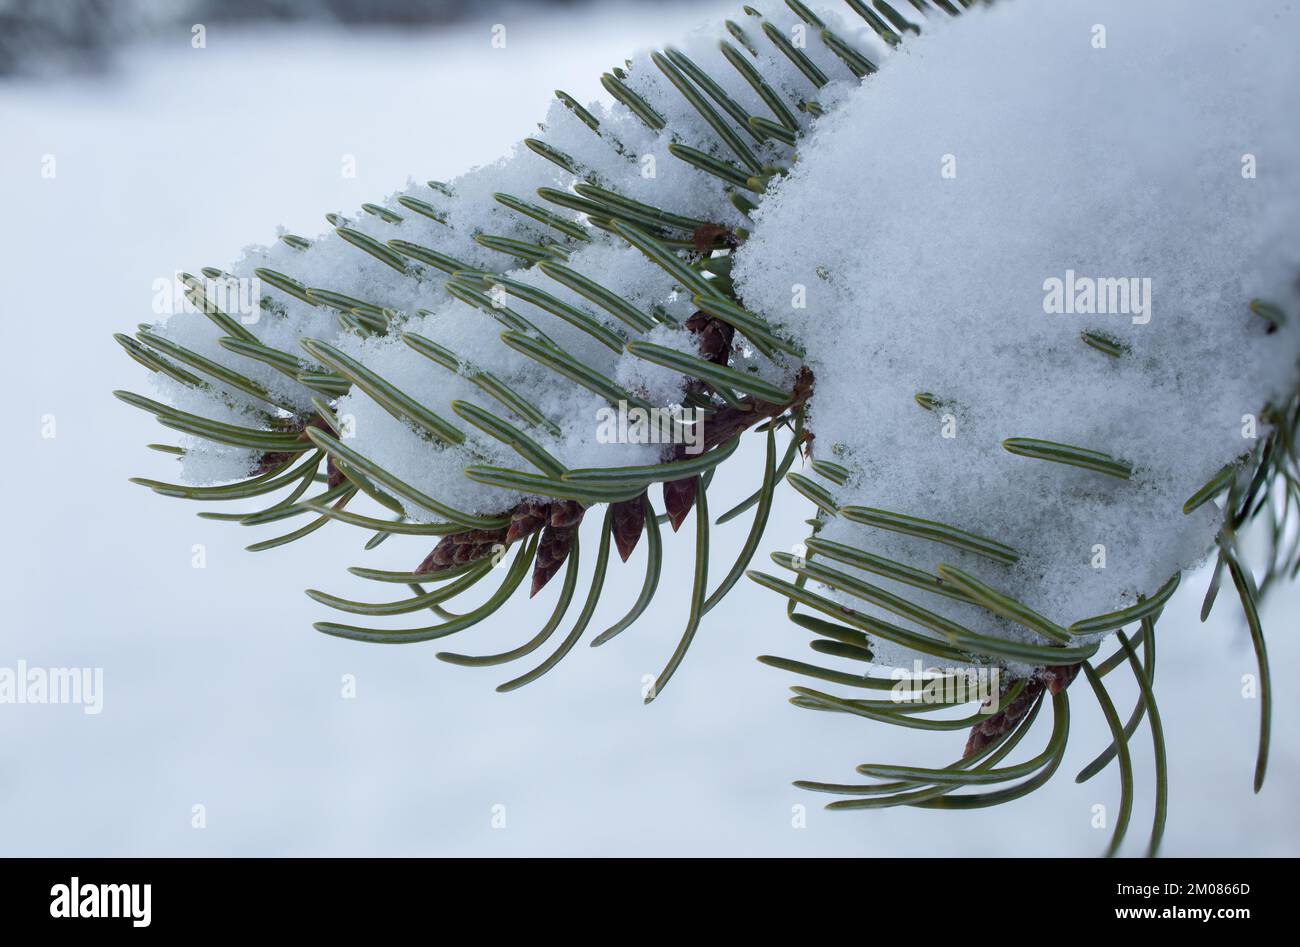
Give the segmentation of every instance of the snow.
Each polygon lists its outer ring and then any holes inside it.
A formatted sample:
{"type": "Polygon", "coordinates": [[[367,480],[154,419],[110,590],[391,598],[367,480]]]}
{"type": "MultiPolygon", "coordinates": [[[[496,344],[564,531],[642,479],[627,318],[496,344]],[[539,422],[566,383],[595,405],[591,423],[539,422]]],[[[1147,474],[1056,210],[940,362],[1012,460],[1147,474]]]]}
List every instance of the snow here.
{"type": "MultiPolygon", "coordinates": [[[[1244,423],[1296,384],[1300,242],[1300,133],[1288,95],[1300,82],[1300,66],[1288,46],[1300,22],[1298,5],[1280,1],[1252,11],[1226,38],[1218,17],[1188,16],[1184,4],[1108,2],[1082,5],[1012,1],[931,26],[816,126],[790,176],[776,185],[755,214],[755,235],[737,254],[735,276],[749,308],[790,327],[807,348],[817,383],[810,420],[817,456],[847,464],[855,474],[837,500],[938,521],[1009,544],[1023,554],[1014,568],[930,542],[833,518],[820,535],[931,571],[942,562],[965,570],[1064,625],[1130,605],[1203,559],[1223,518],[1212,503],[1185,517],[1182,503],[1220,469],[1257,445],[1244,423]],[[1149,279],[1151,308],[1145,313],[1045,312],[1048,281],[1068,276],[1149,279]],[[1109,453],[1135,466],[1130,480],[1009,453],[999,443],[1010,437],[1039,438],[1109,453]],[[1292,320],[1275,335],[1247,306],[1256,297],[1280,304],[1292,320]],[[1082,330],[1107,332],[1130,349],[1113,359],[1079,340],[1082,330]],[[917,392],[932,392],[945,404],[929,412],[914,401],[917,392]],[[806,310],[790,307],[795,284],[806,286],[806,310]],[[1246,153],[1258,162],[1257,178],[1242,175],[1246,153]],[[1106,46],[1094,48],[1094,24],[1105,25],[1106,46]]],[[[990,634],[1041,641],[1027,630],[927,594],[925,604],[990,634]]],[[[881,661],[909,664],[911,655],[884,646],[881,661]]]]}

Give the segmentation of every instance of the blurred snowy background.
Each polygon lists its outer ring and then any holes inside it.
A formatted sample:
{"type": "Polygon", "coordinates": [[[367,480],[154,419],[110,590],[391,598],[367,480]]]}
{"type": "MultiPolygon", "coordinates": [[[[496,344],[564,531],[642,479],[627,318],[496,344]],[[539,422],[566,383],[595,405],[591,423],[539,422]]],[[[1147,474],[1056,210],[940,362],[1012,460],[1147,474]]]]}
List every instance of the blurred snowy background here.
{"type": "MultiPolygon", "coordinates": [[[[127,484],[129,475],[169,478],[169,460],[142,448],[167,432],[109,395],[114,387],[148,391],[142,372],[109,337],[150,319],[153,280],[234,260],[245,243],[271,241],[277,224],[307,236],[323,230],[325,211],[348,211],[412,178],[443,178],[498,157],[535,126],[554,88],[597,98],[599,74],[640,45],[667,41],[730,4],[534,4],[368,3],[130,3],[0,0],[0,185],[11,222],[1,240],[10,430],[0,471],[6,530],[0,558],[0,665],[103,667],[104,712],[91,717],[75,706],[0,705],[0,855],[855,855],[1096,854],[1106,844],[1091,807],[1119,804],[1114,768],[1081,787],[1071,778],[1109,739],[1086,686],[1076,685],[1070,753],[1058,776],[1041,791],[1006,807],[975,812],[824,813],[823,798],[790,787],[792,778],[851,780],[857,762],[948,763],[965,736],[913,738],[908,731],[794,709],[784,701],[793,678],[755,663],[760,652],[802,656],[806,633],[787,623],[775,596],[743,583],[707,621],[685,665],[655,705],[642,707],[642,679],[660,670],[680,635],[689,587],[689,525],[669,543],[661,599],[638,625],[602,650],[580,648],[539,683],[505,696],[491,691],[517,669],[464,670],[435,661],[440,644],[371,647],[317,635],[310,622],[331,616],[301,594],[309,586],[349,595],[361,586],[343,567],[410,568],[428,549],[396,540],[364,554],[361,533],[332,525],[299,544],[254,556],[241,547],[270,534],[195,518],[197,507],[127,484]],[[507,24],[507,48],[491,48],[491,24],[507,24]],[[191,25],[206,24],[206,49],[191,48],[191,25]],[[341,155],[356,155],[356,178],[340,176],[341,155]],[[206,546],[206,568],[191,567],[194,544],[206,546]],[[192,828],[193,806],[206,807],[206,829],[192,828]],[[355,675],[356,698],[341,697],[344,675],[355,675]],[[495,806],[505,806],[505,828],[492,828],[495,806]],[[367,9],[388,25],[358,25],[367,9]]],[[[1270,777],[1259,798],[1250,793],[1259,705],[1240,694],[1255,661],[1228,588],[1208,625],[1196,621],[1206,575],[1190,576],[1165,615],[1157,670],[1173,780],[1165,854],[1299,855],[1300,699],[1286,681],[1300,654],[1294,631],[1300,591],[1281,589],[1265,611],[1277,687],[1270,777]]],[[[550,605],[517,600],[492,622],[453,638],[453,649],[484,653],[529,637],[550,605]]],[[[627,566],[614,564],[596,624],[621,615],[641,584],[642,549],[627,566]]],[[[1128,852],[1140,852],[1151,812],[1149,736],[1144,728],[1133,741],[1140,788],[1128,852]]],[[[786,548],[804,536],[805,503],[787,494],[764,548],[786,548]]],[[[715,484],[718,512],[754,488],[735,461],[715,484]]],[[[719,531],[719,562],[740,543],[745,523],[719,531]]],[[[1119,673],[1109,679],[1125,714],[1135,693],[1119,673]]]]}

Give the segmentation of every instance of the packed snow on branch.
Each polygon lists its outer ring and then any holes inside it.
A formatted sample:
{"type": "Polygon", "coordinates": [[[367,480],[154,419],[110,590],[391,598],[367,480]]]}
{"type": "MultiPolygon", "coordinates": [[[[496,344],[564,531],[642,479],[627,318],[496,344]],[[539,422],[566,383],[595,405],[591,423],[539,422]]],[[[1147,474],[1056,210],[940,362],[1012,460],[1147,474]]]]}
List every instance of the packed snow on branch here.
{"type": "MultiPolygon", "coordinates": [[[[1300,76],[1293,40],[1300,30],[1300,4],[1256,3],[1226,19],[1221,6],[1116,0],[1081,5],[1009,0],[928,29],[817,126],[800,148],[800,161],[756,212],[755,236],[739,251],[735,274],[746,305],[801,337],[817,381],[811,420],[816,455],[854,470],[838,501],[934,520],[1011,545],[1022,557],[1010,567],[946,546],[833,518],[820,535],[931,571],[943,562],[963,569],[1062,624],[1124,608],[1206,557],[1223,517],[1212,503],[1185,517],[1184,500],[1268,433],[1260,412],[1295,389],[1300,325],[1300,128],[1293,103],[1300,76]],[[1103,452],[1133,465],[1130,480],[1007,452],[1006,438],[1036,438],[1103,452]],[[1270,300],[1290,321],[1276,332],[1248,307],[1252,299],[1270,300]],[[1082,342],[1081,333],[1096,332],[1119,347],[1115,357],[1082,342]],[[914,397],[923,391],[939,402],[928,411],[914,397]]],[[[925,604],[977,629],[1027,641],[1034,635],[977,609],[925,594],[925,604]]]]}
{"type": "MultiPolygon", "coordinates": [[[[572,162],[573,174],[520,144],[511,155],[435,188],[415,181],[379,204],[401,221],[362,211],[348,215],[345,225],[383,244],[395,239],[437,252],[464,269],[500,275],[542,289],[623,338],[639,338],[686,353],[698,349],[692,335],[680,325],[693,311],[689,292],[622,239],[591,226],[584,241],[502,206],[495,194],[509,194],[569,221],[586,224],[584,216],[539,198],[539,187],[572,193],[574,184],[587,182],[689,218],[734,228],[744,223],[721,182],[668,152],[671,142],[717,153],[717,136],[645,52],[627,64],[625,83],[668,123],[656,132],[623,104],[610,100],[585,104],[600,126],[598,135],[568,105],[554,100],[537,136],[572,162]],[[554,279],[474,240],[483,234],[554,246],[569,256],[562,262],[661,322],[642,335],[554,279]],[[410,198],[441,219],[411,208],[410,198]]],[[[518,455],[455,418],[451,400],[467,399],[505,415],[569,467],[647,464],[664,459],[660,445],[600,443],[598,412],[607,402],[501,344],[502,324],[489,313],[446,295],[447,271],[408,257],[404,275],[330,231],[303,249],[281,243],[250,247],[229,273],[249,280],[260,267],[288,275],[304,287],[322,289],[399,313],[390,334],[365,340],[338,327],[335,309],[263,287],[273,304],[246,328],[264,344],[301,360],[303,369],[323,371],[299,346],[300,338],[326,340],[461,428],[469,438],[465,449],[445,449],[358,390],[340,399],[336,410],[350,420],[350,446],[425,493],[468,512],[493,513],[510,508],[521,496],[464,479],[462,469],[473,462],[522,467],[518,455]],[[422,336],[456,353],[468,374],[474,368],[490,370],[556,424],[559,434],[530,425],[401,341],[402,332],[422,336]]],[[[610,347],[510,292],[499,301],[570,355],[658,407],[671,408],[684,397],[683,376],[610,347]]],[[[168,339],[250,377],[295,412],[309,412],[313,392],[276,368],[231,353],[205,316],[188,312],[168,319],[156,330],[168,339]]],[[[721,54],[719,39],[730,38],[722,22],[704,26],[677,46],[752,114],[769,114],[761,98],[721,54]]],[[[166,398],[184,410],[254,427],[264,426],[267,404],[219,384],[198,392],[159,377],[166,398]]],[[[257,453],[186,438],[182,469],[187,482],[208,483],[246,476],[258,461],[257,453]]],[[[790,61],[768,42],[752,61],[770,85],[792,103],[808,97],[811,86],[790,61]]],[[[891,54],[864,22],[838,4],[820,11],[825,22],[881,62],[891,54]]],[[[856,84],[844,64],[819,42],[810,42],[807,55],[834,80],[821,94],[824,105],[838,99],[856,84]]],[[[788,385],[796,366],[772,363],[738,339],[731,366],[788,385]]],[[[804,24],[779,0],[754,5],[785,36],[804,24]]],[[[788,164],[792,150],[775,140],[748,143],[765,163],[788,164]]],[[[410,517],[427,521],[433,514],[407,503],[410,517]]],[[[759,20],[745,18],[747,29],[757,33],[759,20]]]]}

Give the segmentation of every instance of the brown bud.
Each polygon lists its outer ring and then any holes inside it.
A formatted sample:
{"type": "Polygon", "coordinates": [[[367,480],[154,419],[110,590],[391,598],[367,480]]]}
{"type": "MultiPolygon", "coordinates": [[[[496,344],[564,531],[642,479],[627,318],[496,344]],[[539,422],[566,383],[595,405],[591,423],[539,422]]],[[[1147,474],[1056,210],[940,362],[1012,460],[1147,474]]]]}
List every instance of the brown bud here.
{"type": "Polygon", "coordinates": [[[1043,668],[1042,677],[1052,695],[1056,695],[1067,688],[1076,677],[1082,665],[1077,664],[1043,668]]]}
{"type": "Polygon", "coordinates": [[[476,561],[492,554],[497,547],[506,544],[506,527],[488,530],[469,530],[444,536],[425,559],[417,567],[415,571],[419,573],[433,573],[445,570],[455,565],[461,565],[476,561]]]}
{"type": "Polygon", "coordinates": [[[577,526],[560,526],[548,525],[543,529],[535,558],[530,597],[534,596],[546,585],[568,558],[577,526]]]}
{"type": "Polygon", "coordinates": [[[972,727],[963,756],[968,756],[983,749],[996,739],[1011,731],[1031,708],[1034,702],[1044,690],[1044,682],[1038,678],[1030,678],[1017,697],[999,711],[989,716],[972,727]]]}
{"type": "Polygon", "coordinates": [[[553,527],[567,527],[576,526],[581,520],[585,512],[585,508],[575,501],[557,501],[550,506],[549,525],[553,527]]]}
{"type": "Polygon", "coordinates": [[[638,543],[645,526],[645,515],[646,493],[633,499],[611,504],[613,538],[622,561],[626,562],[638,543]]]}
{"type": "Polygon", "coordinates": [[[701,356],[715,364],[724,365],[728,363],[735,332],[734,327],[701,311],[696,311],[684,324],[687,329],[696,335],[701,356]]]}
{"type": "Polygon", "coordinates": [[[738,244],[733,233],[726,227],[718,224],[706,223],[697,228],[693,233],[693,242],[696,250],[702,252],[725,248],[734,249],[738,244]]]}
{"type": "Polygon", "coordinates": [[[327,457],[326,463],[327,483],[328,488],[333,489],[343,484],[346,479],[342,471],[337,468],[332,457],[327,457]]]}
{"type": "Polygon", "coordinates": [[[547,523],[550,513],[550,505],[531,501],[522,501],[511,513],[511,522],[507,530],[506,539],[507,544],[512,543],[518,539],[528,536],[542,528],[547,523]]]}
{"type": "Polygon", "coordinates": [[[415,571],[420,572],[434,572],[449,567],[454,564],[454,557],[457,546],[456,541],[451,535],[441,538],[427,557],[421,563],[415,571]]]}
{"type": "Polygon", "coordinates": [[[693,476],[673,481],[668,481],[663,483],[663,498],[666,512],[673,530],[677,531],[693,507],[696,498],[697,478],[693,476]]]}

